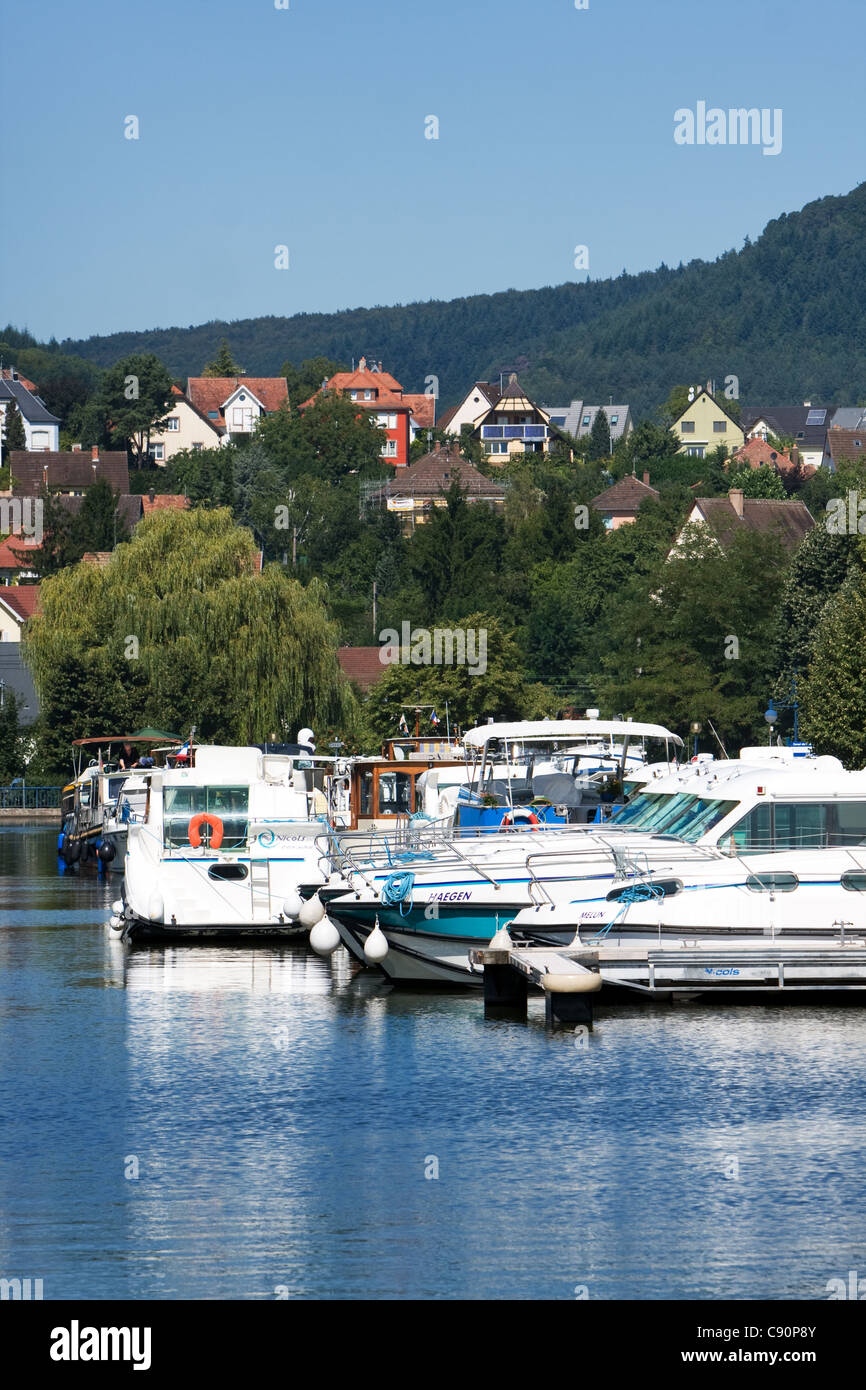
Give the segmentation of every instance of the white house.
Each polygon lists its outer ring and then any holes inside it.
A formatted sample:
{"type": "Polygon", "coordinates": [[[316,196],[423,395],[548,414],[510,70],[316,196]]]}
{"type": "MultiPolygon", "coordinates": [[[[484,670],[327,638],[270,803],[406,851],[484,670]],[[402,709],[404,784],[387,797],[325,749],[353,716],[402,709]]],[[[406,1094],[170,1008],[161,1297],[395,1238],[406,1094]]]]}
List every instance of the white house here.
{"type": "Polygon", "coordinates": [[[5,445],[6,411],[12,401],[16,404],[21,415],[25,432],[27,451],[59,451],[59,436],[60,420],[49,412],[43,401],[35,393],[32,382],[26,384],[14,368],[4,369],[0,383],[0,430],[5,445]]]}

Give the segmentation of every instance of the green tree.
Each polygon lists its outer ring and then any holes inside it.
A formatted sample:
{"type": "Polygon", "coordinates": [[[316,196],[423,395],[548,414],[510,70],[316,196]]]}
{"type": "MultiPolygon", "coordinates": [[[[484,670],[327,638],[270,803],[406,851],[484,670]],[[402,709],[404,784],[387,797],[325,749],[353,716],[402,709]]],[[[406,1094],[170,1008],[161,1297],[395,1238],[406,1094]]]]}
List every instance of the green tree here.
{"type": "Polygon", "coordinates": [[[297,368],[291,361],[284,362],[279,374],[286,378],[289,400],[293,410],[309,399],[337,372],[347,370],[346,366],[323,356],[305,359],[297,368]]]}
{"type": "Polygon", "coordinates": [[[130,543],[118,547],[107,567],[80,565],[63,571],[42,584],[41,611],[28,625],[24,648],[42,701],[41,736],[47,757],[55,749],[59,730],[64,740],[104,731],[106,724],[150,724],[161,728],[186,729],[195,724],[203,741],[238,743],[260,742],[274,729],[289,737],[301,724],[321,725],[350,717],[353,702],[336,660],[336,631],[327,619],[321,587],[314,582],[304,589],[275,565],[258,574],[255,548],[248,531],[233,525],[228,511],[195,510],[158,512],[143,520],[130,543]]]}
{"type": "Polygon", "coordinates": [[[812,662],[800,688],[802,733],[815,744],[816,752],[838,756],[849,768],[861,769],[866,763],[866,599],[866,571],[859,566],[846,580],[838,594],[825,605],[814,641],[812,662]]]}
{"type": "Polygon", "coordinates": [[[426,658],[434,656],[432,629],[410,629],[410,646],[401,649],[402,631],[396,628],[397,642],[390,644],[391,656],[400,651],[401,660],[388,665],[385,674],[372,690],[361,716],[368,747],[377,747],[383,739],[397,734],[403,706],[432,705],[444,724],[446,701],[452,727],[458,724],[465,728],[493,719],[540,718],[555,714],[554,697],[540,685],[532,685],[525,679],[521,654],[512,637],[503,629],[498,618],[479,611],[455,623],[441,622],[438,627],[465,633],[466,653],[477,657],[473,663],[445,665],[424,664],[426,658]],[[484,652],[484,670],[478,657],[484,652]]]}
{"type": "Polygon", "coordinates": [[[242,375],[244,370],[234,362],[227,339],[223,338],[214,359],[206,364],[202,369],[202,377],[234,377],[242,375]]]}
{"type": "Polygon", "coordinates": [[[164,423],[173,409],[172,378],[157,356],[151,353],[129,355],[116,363],[105,373],[99,395],[99,408],[103,417],[108,423],[112,441],[130,449],[139,465],[150,450],[150,433],[164,423]]]}
{"type": "Polygon", "coordinates": [[[0,786],[8,786],[13,778],[21,776],[24,770],[24,756],[23,737],[19,722],[19,700],[14,691],[7,687],[0,686],[0,786]]]}
{"type": "Polygon", "coordinates": [[[373,416],[346,397],[337,393],[329,392],[319,396],[302,412],[282,408],[258,420],[255,437],[264,447],[288,482],[302,475],[334,482],[352,472],[370,475],[392,473],[383,467],[381,457],[383,434],[373,416]]]}
{"type": "Polygon", "coordinates": [[[590,434],[589,444],[586,456],[588,461],[592,462],[610,457],[612,453],[612,448],[609,423],[607,414],[603,407],[598,409],[594,418],[590,434]]]}
{"type": "Polygon", "coordinates": [[[27,450],[26,433],[22,417],[17,404],[14,400],[7,402],[4,420],[4,448],[6,452],[11,454],[12,450],[27,450]]]}
{"type": "Polygon", "coordinates": [[[745,497],[752,499],[771,499],[786,500],[788,495],[779,473],[769,465],[762,465],[755,469],[745,467],[730,475],[729,488],[742,489],[745,497]]]}

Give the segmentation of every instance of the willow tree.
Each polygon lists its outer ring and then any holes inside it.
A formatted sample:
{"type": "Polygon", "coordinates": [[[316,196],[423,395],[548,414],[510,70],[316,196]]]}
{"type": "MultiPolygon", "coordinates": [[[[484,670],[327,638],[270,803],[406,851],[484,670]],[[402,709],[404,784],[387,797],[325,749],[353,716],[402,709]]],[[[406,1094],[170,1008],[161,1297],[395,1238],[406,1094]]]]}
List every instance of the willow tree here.
{"type": "Polygon", "coordinates": [[[157,512],[140,523],[131,541],[118,547],[105,567],[82,563],[45,581],[41,591],[41,612],[29,624],[25,649],[40,696],[44,751],[59,756],[71,738],[148,724],[185,733],[195,724],[200,740],[237,743],[260,742],[272,736],[291,739],[299,726],[333,724],[347,718],[351,699],[337,662],[335,629],[328,620],[319,584],[302,586],[274,565],[259,574],[257,553],[248,530],[234,526],[228,509],[157,512]]]}

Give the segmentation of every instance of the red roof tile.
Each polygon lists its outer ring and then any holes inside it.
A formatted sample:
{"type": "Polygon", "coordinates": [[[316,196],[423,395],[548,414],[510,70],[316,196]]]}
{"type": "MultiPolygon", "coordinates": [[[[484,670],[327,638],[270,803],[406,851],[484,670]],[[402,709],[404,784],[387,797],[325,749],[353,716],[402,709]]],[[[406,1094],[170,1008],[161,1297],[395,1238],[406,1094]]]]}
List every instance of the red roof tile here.
{"type": "Polygon", "coordinates": [[[32,539],[22,536],[12,535],[0,543],[0,569],[11,570],[29,569],[29,553],[39,549],[38,544],[32,539]]]}
{"type": "Polygon", "coordinates": [[[263,378],[246,376],[228,378],[210,377],[188,378],[187,395],[193,405],[208,418],[209,411],[218,411],[217,419],[210,423],[225,425],[222,407],[238,388],[247,388],[268,413],[289,402],[286,377],[263,378]]]}
{"type": "Polygon", "coordinates": [[[381,647],[348,647],[340,648],[337,653],[340,666],[347,679],[354,681],[366,694],[388,670],[388,665],[382,663],[380,659],[381,647]]]}
{"type": "Polygon", "coordinates": [[[189,500],[185,495],[171,494],[155,494],[152,500],[149,494],[141,494],[141,501],[144,517],[155,511],[171,509],[184,510],[189,507],[189,500]]]}
{"type": "Polygon", "coordinates": [[[432,395],[422,394],[410,394],[404,393],[402,400],[411,405],[413,417],[421,428],[433,428],[435,421],[435,399],[432,395]]]}
{"type": "Polygon", "coordinates": [[[23,620],[29,618],[39,609],[40,587],[37,583],[33,585],[13,585],[0,587],[0,599],[23,620]]]}

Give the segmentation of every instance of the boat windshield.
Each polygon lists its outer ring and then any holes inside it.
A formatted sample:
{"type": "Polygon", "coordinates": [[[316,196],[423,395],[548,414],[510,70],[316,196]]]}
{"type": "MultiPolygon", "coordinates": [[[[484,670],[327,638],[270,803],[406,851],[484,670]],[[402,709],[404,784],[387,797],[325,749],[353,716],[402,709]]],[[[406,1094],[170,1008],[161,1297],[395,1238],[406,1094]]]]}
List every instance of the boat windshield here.
{"type": "Polygon", "coordinates": [[[670,816],[673,803],[679,799],[674,793],[648,793],[644,792],[637,795],[611,817],[610,823],[619,826],[628,825],[631,829],[654,830],[670,816]]]}
{"type": "Polygon", "coordinates": [[[675,835],[690,842],[695,842],[736,807],[737,802],[711,800],[685,793],[647,793],[636,796],[611,819],[611,824],[649,832],[675,835]]]}
{"type": "MultiPolygon", "coordinates": [[[[202,814],[215,817],[222,823],[223,831],[220,849],[224,851],[242,848],[246,845],[248,833],[248,812],[249,786],[186,786],[166,788],[164,794],[164,841],[167,848],[190,847],[189,827],[192,817],[202,814]]],[[[210,848],[215,828],[205,821],[199,828],[203,843],[210,848]]]]}
{"type": "Polygon", "coordinates": [[[664,833],[677,836],[690,843],[695,843],[720,821],[734,810],[738,804],[736,801],[711,800],[679,793],[674,799],[677,804],[664,826],[664,833]]]}

